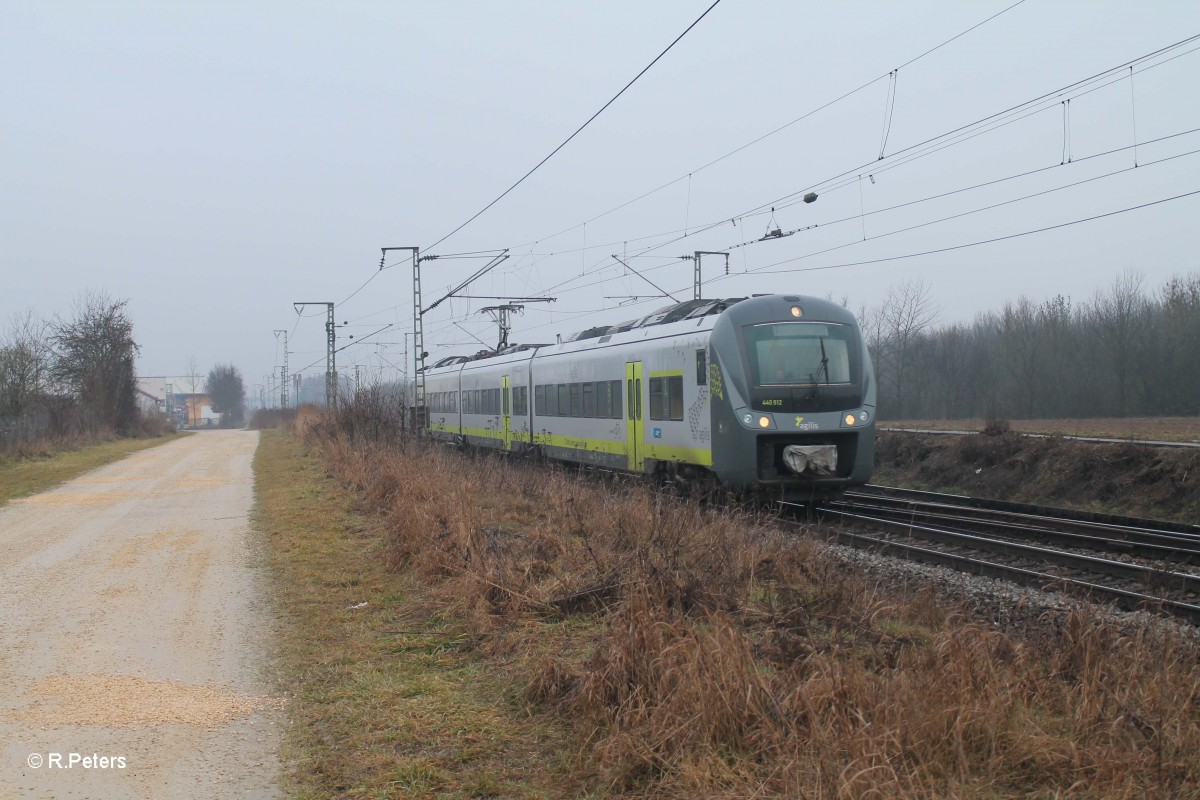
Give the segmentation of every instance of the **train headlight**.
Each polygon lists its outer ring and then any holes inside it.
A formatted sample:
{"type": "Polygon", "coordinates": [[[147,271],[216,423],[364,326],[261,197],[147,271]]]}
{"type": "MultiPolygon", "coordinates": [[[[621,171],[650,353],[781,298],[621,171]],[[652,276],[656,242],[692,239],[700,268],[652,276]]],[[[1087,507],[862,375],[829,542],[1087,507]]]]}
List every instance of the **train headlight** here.
{"type": "Polygon", "coordinates": [[[799,318],[803,316],[803,310],[798,306],[793,305],[790,309],[791,316],[795,318],[799,318]]]}
{"type": "Polygon", "coordinates": [[[758,412],[745,408],[741,408],[734,412],[741,424],[746,428],[753,430],[773,430],[777,427],[775,422],[774,415],[770,413],[758,412]]]}
{"type": "Polygon", "coordinates": [[[862,427],[868,424],[872,419],[870,410],[861,409],[857,411],[844,413],[840,423],[842,428],[855,427],[862,427]]]}

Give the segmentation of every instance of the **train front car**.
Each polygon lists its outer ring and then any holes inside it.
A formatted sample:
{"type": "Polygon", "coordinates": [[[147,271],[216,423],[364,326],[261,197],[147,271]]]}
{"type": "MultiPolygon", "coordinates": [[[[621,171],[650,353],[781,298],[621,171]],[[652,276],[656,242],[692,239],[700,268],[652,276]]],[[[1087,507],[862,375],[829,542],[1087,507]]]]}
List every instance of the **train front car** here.
{"type": "Polygon", "coordinates": [[[876,388],[870,358],[856,321],[845,308],[817,298],[787,295],[753,297],[731,306],[721,314],[712,331],[710,377],[713,469],[723,484],[769,498],[803,501],[825,499],[869,480],[874,459],[876,388]]]}

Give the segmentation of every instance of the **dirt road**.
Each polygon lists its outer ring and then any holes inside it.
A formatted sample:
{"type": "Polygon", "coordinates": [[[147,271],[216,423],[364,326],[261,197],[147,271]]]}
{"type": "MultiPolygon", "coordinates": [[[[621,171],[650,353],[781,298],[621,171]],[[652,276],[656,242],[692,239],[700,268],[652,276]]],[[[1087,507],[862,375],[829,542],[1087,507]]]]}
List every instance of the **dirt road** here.
{"type": "Polygon", "coordinates": [[[270,646],[271,622],[259,560],[247,520],[252,501],[251,459],[258,440],[256,431],[202,432],[135,455],[50,491],[8,504],[0,512],[0,798],[261,798],[278,796],[278,702],[270,698],[266,656],[270,646]]]}

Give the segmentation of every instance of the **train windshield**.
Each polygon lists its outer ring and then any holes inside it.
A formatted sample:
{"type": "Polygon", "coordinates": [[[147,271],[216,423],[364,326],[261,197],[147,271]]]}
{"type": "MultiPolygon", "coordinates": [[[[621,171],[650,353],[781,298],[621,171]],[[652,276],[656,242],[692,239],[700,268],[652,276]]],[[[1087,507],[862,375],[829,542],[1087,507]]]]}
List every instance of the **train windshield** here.
{"type": "Polygon", "coordinates": [[[787,322],[755,325],[744,328],[752,381],[756,386],[849,384],[852,379],[853,328],[834,323],[787,322]]]}

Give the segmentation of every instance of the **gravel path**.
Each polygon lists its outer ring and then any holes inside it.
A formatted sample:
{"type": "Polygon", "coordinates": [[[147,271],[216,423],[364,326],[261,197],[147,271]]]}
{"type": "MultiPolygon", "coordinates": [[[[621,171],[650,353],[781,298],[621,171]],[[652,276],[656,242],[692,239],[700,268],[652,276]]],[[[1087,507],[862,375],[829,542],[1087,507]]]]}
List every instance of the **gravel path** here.
{"type": "Polygon", "coordinates": [[[252,501],[251,460],[259,438],[255,431],[200,432],[95,471],[54,490],[9,503],[0,515],[0,798],[266,798],[279,796],[278,731],[280,702],[270,697],[266,658],[273,626],[248,519],[252,501]]]}

